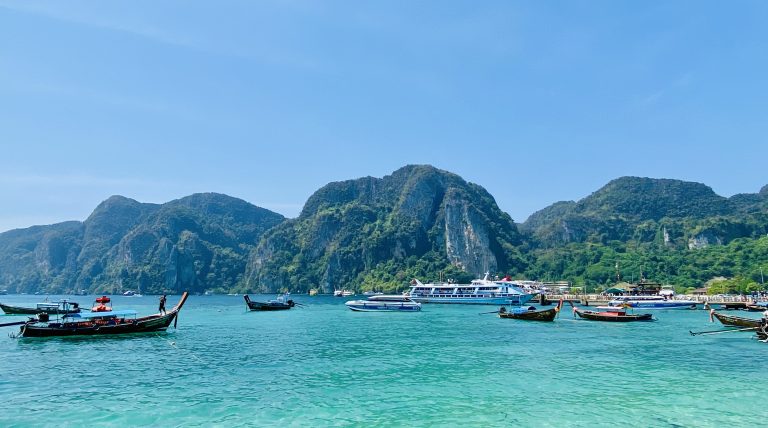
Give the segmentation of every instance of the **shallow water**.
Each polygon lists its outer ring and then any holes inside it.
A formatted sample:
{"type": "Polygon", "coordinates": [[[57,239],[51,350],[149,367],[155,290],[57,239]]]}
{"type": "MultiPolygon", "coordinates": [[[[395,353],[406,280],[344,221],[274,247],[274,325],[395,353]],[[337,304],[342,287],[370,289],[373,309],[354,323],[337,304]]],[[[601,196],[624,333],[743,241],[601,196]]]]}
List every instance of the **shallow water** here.
{"type": "MultiPolygon", "coordinates": [[[[568,307],[554,323],[524,322],[477,314],[495,309],[491,306],[425,305],[421,313],[354,313],[343,306],[344,298],[293,296],[308,307],[279,312],[246,312],[242,296],[191,296],[181,313],[177,330],[156,334],[86,338],[8,338],[18,327],[0,328],[0,426],[158,426],[496,426],[518,424],[524,426],[764,426],[768,412],[765,405],[768,374],[765,361],[768,345],[754,340],[749,332],[691,337],[687,331],[716,330],[720,324],[709,324],[707,311],[657,311],[658,322],[617,324],[574,320],[568,307]]],[[[156,311],[157,296],[135,297],[115,297],[114,308],[137,309],[141,315],[156,311]]],[[[37,300],[35,296],[0,296],[2,302],[33,305],[37,300]]],[[[70,298],[87,306],[93,297],[70,298]]],[[[3,315],[0,323],[23,319],[3,315]]],[[[178,297],[168,296],[169,308],[178,297]]]]}

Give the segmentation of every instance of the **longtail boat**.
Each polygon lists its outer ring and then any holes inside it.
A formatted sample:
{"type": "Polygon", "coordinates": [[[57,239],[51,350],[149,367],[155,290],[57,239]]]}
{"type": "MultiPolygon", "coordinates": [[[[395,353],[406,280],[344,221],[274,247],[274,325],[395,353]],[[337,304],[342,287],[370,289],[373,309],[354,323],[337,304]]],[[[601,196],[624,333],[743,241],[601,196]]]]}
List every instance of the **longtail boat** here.
{"type": "Polygon", "coordinates": [[[618,322],[649,321],[653,320],[652,314],[648,313],[644,314],[627,314],[625,308],[615,307],[603,307],[601,311],[584,310],[574,307],[573,310],[574,314],[583,319],[595,321],[618,322]]]}
{"type": "Polygon", "coordinates": [[[50,302],[38,303],[35,308],[27,307],[13,306],[0,303],[0,308],[7,314],[14,314],[35,315],[40,313],[57,314],[77,313],[81,310],[78,303],[63,300],[56,302],[50,302]]]}
{"type": "Polygon", "coordinates": [[[714,310],[710,311],[710,316],[715,318],[719,321],[724,325],[730,326],[747,327],[756,327],[760,326],[761,320],[757,319],[742,317],[728,315],[720,313],[714,310]]]}
{"type": "Polygon", "coordinates": [[[532,306],[525,308],[515,308],[508,310],[504,307],[500,307],[498,314],[500,318],[525,320],[532,321],[552,322],[563,305],[561,300],[557,307],[544,310],[536,310],[536,308],[532,306]]]}
{"type": "Polygon", "coordinates": [[[293,300],[289,299],[289,294],[286,294],[279,296],[274,300],[270,300],[266,302],[256,302],[251,300],[248,295],[244,295],[244,299],[249,310],[254,311],[268,311],[287,310],[292,308],[297,305],[293,300]]]}
{"type": "Polygon", "coordinates": [[[136,317],[136,311],[128,310],[93,312],[85,312],[64,315],[61,320],[49,321],[49,314],[40,314],[37,319],[32,319],[21,326],[18,337],[84,336],[138,333],[164,331],[173,323],[177,322],[178,314],[188,297],[188,293],[184,292],[175,307],[164,314],[156,314],[143,317],[136,317]]]}

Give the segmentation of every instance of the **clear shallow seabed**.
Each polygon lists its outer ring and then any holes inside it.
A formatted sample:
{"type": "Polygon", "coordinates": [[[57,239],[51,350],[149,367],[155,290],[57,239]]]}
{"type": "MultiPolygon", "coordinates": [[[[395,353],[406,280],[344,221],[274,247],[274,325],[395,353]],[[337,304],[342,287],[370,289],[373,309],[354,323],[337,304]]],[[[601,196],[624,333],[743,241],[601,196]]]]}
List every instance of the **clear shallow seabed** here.
{"type": "MultiPolygon", "coordinates": [[[[181,313],[177,330],[156,334],[86,338],[8,339],[19,327],[0,328],[0,426],[365,426],[617,426],[764,426],[767,422],[768,346],[753,339],[751,332],[691,337],[688,332],[721,329],[720,323],[709,324],[707,311],[657,311],[658,322],[617,324],[574,320],[568,306],[554,323],[522,322],[477,313],[495,310],[495,306],[425,305],[422,313],[356,313],[345,308],[343,298],[298,296],[293,299],[309,306],[280,312],[247,312],[241,296],[191,296],[181,313]]],[[[158,296],[133,297],[114,297],[114,307],[154,314],[158,296]]],[[[32,305],[40,296],[0,296],[1,302],[32,305]]],[[[94,296],[71,297],[86,307],[94,296]]],[[[0,316],[0,323],[22,319],[16,316],[0,316]]],[[[175,304],[178,296],[168,296],[168,308],[175,304]]]]}

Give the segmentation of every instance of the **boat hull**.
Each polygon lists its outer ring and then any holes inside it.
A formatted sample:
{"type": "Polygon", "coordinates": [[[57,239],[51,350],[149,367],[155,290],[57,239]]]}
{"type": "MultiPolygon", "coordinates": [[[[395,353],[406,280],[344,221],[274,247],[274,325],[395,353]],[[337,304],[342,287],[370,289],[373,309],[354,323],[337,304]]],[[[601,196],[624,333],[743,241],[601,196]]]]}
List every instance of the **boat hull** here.
{"type": "Polygon", "coordinates": [[[653,302],[631,301],[626,302],[611,302],[611,306],[616,306],[625,305],[635,309],[656,310],[673,310],[696,309],[697,305],[695,302],[689,301],[682,302],[668,301],[653,302]]]}
{"type": "Polygon", "coordinates": [[[558,310],[554,308],[551,309],[535,311],[530,311],[519,313],[515,313],[514,311],[504,312],[499,312],[499,318],[515,319],[533,321],[539,321],[550,322],[554,320],[558,312],[558,310]]]}
{"type": "Polygon", "coordinates": [[[3,304],[0,304],[0,309],[2,309],[5,314],[14,314],[33,315],[45,312],[53,314],[68,314],[79,313],[81,309],[61,310],[50,311],[46,310],[42,310],[38,308],[33,308],[12,306],[3,304]]]}
{"type": "Polygon", "coordinates": [[[254,311],[274,311],[287,310],[292,308],[287,304],[273,304],[257,302],[251,302],[248,306],[249,310],[254,311]]]}
{"type": "Polygon", "coordinates": [[[427,296],[409,296],[413,301],[421,303],[452,304],[465,304],[488,305],[521,305],[530,301],[533,295],[519,295],[500,297],[449,297],[427,296]]]}
{"type": "Polygon", "coordinates": [[[43,323],[31,322],[21,326],[19,337],[54,337],[77,336],[114,335],[164,331],[177,319],[178,315],[188,296],[186,291],[176,306],[165,315],[158,314],[140,318],[127,322],[113,325],[107,324],[97,324],[85,322],[75,322],[61,323],[57,322],[43,323]]]}
{"type": "Polygon", "coordinates": [[[402,302],[380,301],[350,301],[345,304],[350,310],[360,312],[416,312],[421,311],[421,305],[415,302],[402,302]]]}
{"type": "Polygon", "coordinates": [[[109,325],[82,327],[78,327],[76,323],[70,323],[74,325],[61,324],[61,327],[56,327],[56,322],[52,326],[38,327],[34,325],[23,326],[21,332],[21,336],[26,337],[80,336],[109,335],[163,331],[166,330],[176,317],[176,314],[170,314],[167,316],[162,316],[152,319],[143,318],[132,324],[109,325]]]}
{"type": "Polygon", "coordinates": [[[653,321],[652,314],[631,314],[609,313],[603,313],[586,310],[575,309],[573,312],[581,318],[592,321],[617,322],[653,321]]]}
{"type": "Polygon", "coordinates": [[[722,314],[717,312],[713,312],[712,315],[719,321],[724,325],[731,326],[746,327],[744,328],[753,327],[760,327],[761,319],[756,319],[734,316],[722,314]]]}
{"type": "Polygon", "coordinates": [[[257,302],[251,301],[248,295],[244,295],[244,299],[249,310],[254,311],[276,311],[287,310],[292,308],[296,305],[292,300],[288,300],[284,302],[273,301],[267,302],[257,302]]]}

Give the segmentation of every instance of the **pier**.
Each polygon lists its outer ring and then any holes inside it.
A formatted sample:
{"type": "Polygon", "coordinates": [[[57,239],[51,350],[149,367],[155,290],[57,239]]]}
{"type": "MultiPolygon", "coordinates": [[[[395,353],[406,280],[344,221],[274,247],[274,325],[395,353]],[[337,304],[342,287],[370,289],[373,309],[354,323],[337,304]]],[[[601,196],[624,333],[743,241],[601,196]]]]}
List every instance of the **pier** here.
{"type": "MultiPolygon", "coordinates": [[[[544,299],[550,303],[555,303],[561,300],[575,304],[594,306],[606,305],[618,296],[605,295],[601,294],[547,294],[544,299]]],[[[677,295],[672,299],[688,300],[692,300],[703,307],[705,304],[712,305],[721,305],[729,303],[750,303],[754,300],[749,296],[719,296],[685,295],[677,295]]],[[[537,298],[536,302],[543,304],[542,299],[537,298]]]]}

